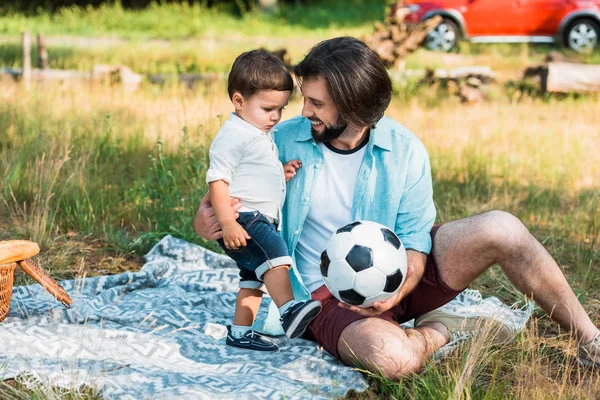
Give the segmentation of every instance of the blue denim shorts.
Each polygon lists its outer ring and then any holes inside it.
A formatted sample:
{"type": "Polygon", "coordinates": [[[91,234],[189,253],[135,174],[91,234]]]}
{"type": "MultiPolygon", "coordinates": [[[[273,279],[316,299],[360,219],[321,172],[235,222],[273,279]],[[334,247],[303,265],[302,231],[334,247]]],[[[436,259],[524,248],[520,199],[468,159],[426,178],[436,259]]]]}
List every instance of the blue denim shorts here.
{"type": "Polygon", "coordinates": [[[276,226],[258,211],[240,212],[237,221],[248,233],[252,239],[247,240],[247,246],[236,249],[227,249],[222,239],[218,239],[218,243],[224,250],[237,264],[240,271],[240,288],[245,288],[260,289],[263,284],[262,276],[267,270],[284,265],[291,265],[292,260],[289,254],[287,246],[282,237],[277,230],[276,226]]]}

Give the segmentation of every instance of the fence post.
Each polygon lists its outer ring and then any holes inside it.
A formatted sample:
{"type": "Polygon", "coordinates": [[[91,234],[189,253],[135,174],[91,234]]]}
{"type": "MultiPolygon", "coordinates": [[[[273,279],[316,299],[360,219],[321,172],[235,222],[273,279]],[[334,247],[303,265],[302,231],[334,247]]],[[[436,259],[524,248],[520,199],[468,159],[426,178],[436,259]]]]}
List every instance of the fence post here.
{"type": "Polygon", "coordinates": [[[27,90],[29,90],[31,86],[31,77],[32,73],[31,68],[31,38],[29,32],[25,31],[22,34],[23,63],[22,78],[24,82],[25,88],[27,90]]]}
{"type": "Polygon", "coordinates": [[[48,68],[48,54],[47,49],[45,43],[45,39],[43,33],[39,33],[37,37],[38,45],[38,52],[39,56],[38,63],[38,67],[43,70],[44,70],[48,68]]]}

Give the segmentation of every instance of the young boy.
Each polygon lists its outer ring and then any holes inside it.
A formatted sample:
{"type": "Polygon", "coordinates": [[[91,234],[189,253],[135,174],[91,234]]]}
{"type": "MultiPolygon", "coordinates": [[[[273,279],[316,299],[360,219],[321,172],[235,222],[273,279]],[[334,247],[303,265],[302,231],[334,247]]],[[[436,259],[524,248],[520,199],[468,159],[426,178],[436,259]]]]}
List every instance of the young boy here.
{"type": "Polygon", "coordinates": [[[287,104],[293,90],[293,78],[279,59],[264,50],[255,50],[241,54],[235,61],[228,78],[228,92],[235,109],[219,131],[210,148],[210,165],[206,178],[210,188],[210,199],[223,234],[218,243],[240,268],[240,289],[237,297],[233,325],[229,327],[226,344],[241,348],[263,351],[278,351],[277,345],[251,329],[262,298],[261,288],[264,284],[282,316],[280,321],[287,336],[293,338],[301,336],[309,323],[322,309],[319,301],[295,301],[293,295],[288,273],[292,261],[285,243],[277,229],[280,219],[281,208],[285,199],[286,181],[292,178],[301,164],[299,160],[289,161],[284,167],[278,157],[278,151],[272,137],[273,128],[279,122],[283,109],[287,104]],[[230,196],[240,199],[242,205],[237,221],[230,205],[230,196]]]}

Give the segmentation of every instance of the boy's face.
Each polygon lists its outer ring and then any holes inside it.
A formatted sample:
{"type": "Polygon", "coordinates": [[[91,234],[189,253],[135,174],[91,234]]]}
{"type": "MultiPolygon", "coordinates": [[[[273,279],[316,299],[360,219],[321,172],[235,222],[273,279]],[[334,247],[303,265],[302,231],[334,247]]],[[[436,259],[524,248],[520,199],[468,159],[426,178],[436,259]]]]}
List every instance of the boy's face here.
{"type": "Polygon", "coordinates": [[[340,120],[338,109],[334,103],[328,91],[325,79],[320,76],[303,81],[301,88],[304,99],[302,116],[310,120],[312,129],[312,134],[315,140],[321,142],[330,141],[339,137],[346,128],[347,124],[340,120]]]}
{"type": "Polygon", "coordinates": [[[232,99],[237,115],[244,120],[264,132],[268,132],[272,128],[280,121],[282,115],[282,111],[287,104],[291,95],[291,91],[262,90],[249,97],[243,97],[239,92],[234,93],[232,99]]]}

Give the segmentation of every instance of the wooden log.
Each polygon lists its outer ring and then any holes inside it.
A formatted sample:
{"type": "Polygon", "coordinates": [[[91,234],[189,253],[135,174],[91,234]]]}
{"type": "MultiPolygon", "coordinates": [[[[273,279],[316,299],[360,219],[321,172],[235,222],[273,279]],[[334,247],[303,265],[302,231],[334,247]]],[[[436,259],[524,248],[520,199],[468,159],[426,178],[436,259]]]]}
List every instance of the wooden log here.
{"type": "Polygon", "coordinates": [[[38,68],[43,70],[48,69],[48,54],[46,46],[45,41],[44,35],[41,33],[37,35],[38,48],[38,52],[39,56],[38,61],[38,68]]]}
{"type": "Polygon", "coordinates": [[[29,90],[31,86],[31,38],[29,32],[25,31],[22,34],[22,40],[23,62],[23,68],[22,77],[26,90],[29,90]]]}
{"type": "Polygon", "coordinates": [[[547,77],[546,90],[551,93],[592,92],[600,92],[600,65],[583,64],[562,62],[552,62],[547,65],[548,76],[547,77]]]}

